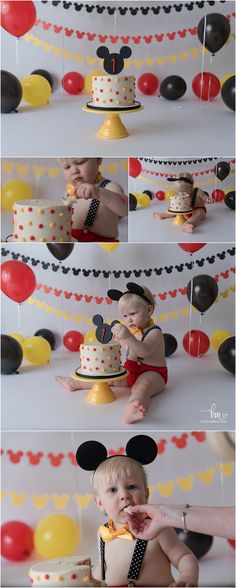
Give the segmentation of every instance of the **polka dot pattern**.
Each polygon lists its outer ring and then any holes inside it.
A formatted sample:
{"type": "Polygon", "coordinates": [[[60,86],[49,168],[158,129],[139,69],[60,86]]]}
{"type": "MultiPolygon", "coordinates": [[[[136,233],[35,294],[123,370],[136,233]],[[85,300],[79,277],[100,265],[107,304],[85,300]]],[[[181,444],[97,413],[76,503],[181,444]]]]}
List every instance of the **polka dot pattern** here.
{"type": "Polygon", "coordinates": [[[112,107],[116,104],[118,104],[125,107],[127,104],[132,105],[135,100],[135,77],[131,75],[132,76],[121,76],[110,78],[101,76],[93,77],[92,80],[92,98],[93,102],[95,102],[97,106],[101,106],[103,108],[112,107]],[[127,100],[127,95],[129,97],[127,100]]]}
{"type": "MultiPolygon", "coordinates": [[[[100,203],[101,202],[97,199],[92,199],[88,211],[84,224],[84,230],[85,232],[90,228],[93,226],[100,203]]],[[[103,188],[108,184],[111,182],[107,179],[103,179],[97,186],[99,188],[103,188]]]]}
{"type": "Polygon", "coordinates": [[[52,206],[52,201],[46,200],[38,200],[26,201],[22,201],[15,203],[13,212],[14,216],[14,231],[13,238],[22,242],[30,241],[41,242],[47,242],[54,241],[65,242],[71,240],[71,232],[68,228],[72,222],[72,210],[71,205],[61,203],[61,201],[55,202],[53,209],[52,206]]]}
{"type": "MultiPolygon", "coordinates": [[[[128,582],[128,586],[135,586],[137,581],[139,577],[140,572],[144,556],[147,545],[148,542],[140,539],[136,539],[135,545],[130,565],[127,577],[128,582]]],[[[105,543],[100,536],[100,547],[101,577],[104,582],[105,580],[105,543]]],[[[108,522],[103,526],[109,527],[108,522]]]]}

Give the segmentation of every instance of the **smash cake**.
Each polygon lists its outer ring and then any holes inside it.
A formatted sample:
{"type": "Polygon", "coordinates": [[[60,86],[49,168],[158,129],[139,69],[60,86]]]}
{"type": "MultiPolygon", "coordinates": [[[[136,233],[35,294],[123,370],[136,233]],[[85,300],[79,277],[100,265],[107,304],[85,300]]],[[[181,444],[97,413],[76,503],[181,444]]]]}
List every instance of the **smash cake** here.
{"type": "Polygon", "coordinates": [[[92,573],[91,559],[86,556],[75,555],[41,562],[32,566],[29,572],[30,583],[34,586],[40,586],[57,587],[61,586],[68,587],[72,586],[77,587],[86,587],[101,586],[101,583],[93,578],[92,573]]]}
{"type": "Polygon", "coordinates": [[[13,237],[14,241],[28,242],[26,241],[50,242],[54,241],[59,242],[67,242],[71,241],[72,213],[73,212],[71,202],[65,203],[61,201],[56,201],[41,199],[36,199],[32,200],[25,200],[17,201],[13,206],[13,237]]]}
{"type": "Polygon", "coordinates": [[[180,193],[170,197],[170,203],[168,209],[170,212],[177,213],[187,213],[192,211],[191,196],[186,194],[180,194],[180,193]]]}

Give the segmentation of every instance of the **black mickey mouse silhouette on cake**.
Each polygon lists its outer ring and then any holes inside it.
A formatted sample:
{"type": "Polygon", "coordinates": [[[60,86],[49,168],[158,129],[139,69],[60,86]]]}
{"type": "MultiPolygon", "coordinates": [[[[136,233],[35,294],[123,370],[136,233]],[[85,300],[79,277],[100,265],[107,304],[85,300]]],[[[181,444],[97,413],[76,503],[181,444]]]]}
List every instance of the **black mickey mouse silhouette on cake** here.
{"type": "Polygon", "coordinates": [[[97,57],[104,59],[103,67],[106,72],[111,75],[117,75],[123,70],[124,66],[124,59],[129,58],[132,53],[130,47],[126,46],[122,46],[119,53],[110,53],[108,48],[105,46],[100,46],[97,50],[97,57]]]}
{"type": "Polygon", "coordinates": [[[106,323],[103,322],[103,318],[101,314],[97,314],[93,316],[93,322],[97,327],[95,334],[96,335],[96,339],[101,343],[109,343],[109,342],[112,338],[112,332],[111,330],[114,325],[119,322],[118,320],[114,320],[110,325],[106,323]]]}

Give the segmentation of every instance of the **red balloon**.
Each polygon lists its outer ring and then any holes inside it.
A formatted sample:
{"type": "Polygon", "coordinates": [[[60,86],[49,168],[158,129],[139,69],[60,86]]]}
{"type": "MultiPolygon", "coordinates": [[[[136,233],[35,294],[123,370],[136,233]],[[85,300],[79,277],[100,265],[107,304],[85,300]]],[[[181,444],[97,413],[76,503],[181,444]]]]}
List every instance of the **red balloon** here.
{"type": "Polygon", "coordinates": [[[76,95],[82,92],[82,91],[84,87],[84,78],[80,73],[71,71],[73,72],[67,72],[62,79],[62,85],[66,92],[71,95],[76,95]]]}
{"type": "Polygon", "coordinates": [[[165,192],[163,191],[157,191],[156,194],[156,198],[161,201],[162,200],[166,199],[165,198],[165,192]]]}
{"type": "Polygon", "coordinates": [[[142,170],[142,168],[141,164],[139,160],[135,158],[129,158],[129,176],[133,178],[134,178],[138,177],[142,170]]]}
{"type": "Polygon", "coordinates": [[[20,1],[11,0],[7,1],[1,1],[1,26],[9,33],[16,37],[20,37],[24,35],[32,28],[35,23],[36,19],[36,10],[34,2],[26,0],[27,1],[20,1]]]}
{"type": "Polygon", "coordinates": [[[235,540],[233,539],[227,539],[228,543],[230,544],[233,549],[235,549],[235,540]]]}
{"type": "Polygon", "coordinates": [[[150,95],[154,94],[157,90],[159,85],[159,81],[156,75],[155,75],[151,73],[144,73],[139,77],[138,82],[138,87],[141,92],[146,95],[150,95]]]}
{"type": "Polygon", "coordinates": [[[19,261],[12,260],[4,262],[1,266],[1,278],[2,282],[1,287],[2,291],[11,299],[19,303],[20,303],[28,299],[33,292],[36,286],[36,280],[35,275],[32,269],[24,263],[19,261]]]}
{"type": "Polygon", "coordinates": [[[204,332],[197,330],[191,330],[186,333],[183,338],[183,346],[185,350],[188,354],[192,356],[197,357],[204,355],[208,350],[210,346],[210,341],[208,337],[204,332]]]}
{"type": "Polygon", "coordinates": [[[31,554],[34,549],[33,536],[33,529],[26,524],[22,522],[18,521],[10,521],[3,524],[1,528],[1,552],[2,556],[9,560],[14,561],[23,561],[30,557],[31,554]]]}
{"type": "Polygon", "coordinates": [[[217,189],[213,191],[211,195],[213,199],[215,202],[219,202],[223,200],[225,196],[225,194],[223,190],[217,189]]]}
{"type": "Polygon", "coordinates": [[[205,243],[178,243],[179,247],[181,248],[185,251],[191,253],[193,253],[199,250],[205,246],[207,244],[205,243]]]}
{"type": "Polygon", "coordinates": [[[80,345],[84,342],[84,338],[83,334],[78,331],[74,330],[71,330],[66,333],[63,338],[63,342],[65,347],[70,351],[74,352],[78,352],[80,348],[80,345]]]}
{"type": "Polygon", "coordinates": [[[219,79],[215,75],[208,72],[201,72],[194,77],[192,83],[192,88],[194,93],[200,100],[207,101],[214,99],[219,93],[221,89],[221,85],[219,79]]]}

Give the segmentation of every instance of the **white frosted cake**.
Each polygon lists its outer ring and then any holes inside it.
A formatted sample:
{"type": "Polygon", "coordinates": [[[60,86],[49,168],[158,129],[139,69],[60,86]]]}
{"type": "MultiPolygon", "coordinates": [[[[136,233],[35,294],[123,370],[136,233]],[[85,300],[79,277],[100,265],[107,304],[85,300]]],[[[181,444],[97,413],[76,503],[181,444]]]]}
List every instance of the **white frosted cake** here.
{"type": "Polygon", "coordinates": [[[57,587],[61,586],[68,587],[72,586],[77,587],[101,586],[101,583],[93,578],[91,567],[91,559],[86,556],[79,556],[72,556],[44,561],[34,565],[30,568],[29,575],[30,581],[33,586],[40,586],[57,587]]]}
{"type": "Polygon", "coordinates": [[[93,377],[105,376],[119,373],[121,368],[121,360],[120,343],[112,343],[110,342],[106,344],[97,343],[85,344],[80,345],[80,367],[77,371],[81,375],[93,377]]]}
{"type": "Polygon", "coordinates": [[[183,194],[177,194],[175,195],[170,197],[169,211],[179,213],[184,212],[189,212],[192,210],[191,201],[191,196],[189,195],[183,194]]]}
{"type": "Polygon", "coordinates": [[[135,104],[135,78],[132,74],[131,76],[92,76],[92,101],[94,105],[100,108],[106,108],[129,107],[135,104]]]}
{"type": "Polygon", "coordinates": [[[72,206],[70,202],[66,203],[59,201],[46,200],[42,199],[36,200],[24,200],[14,203],[13,208],[13,236],[14,240],[26,242],[28,241],[49,242],[66,242],[71,241],[72,211],[72,206]]]}

